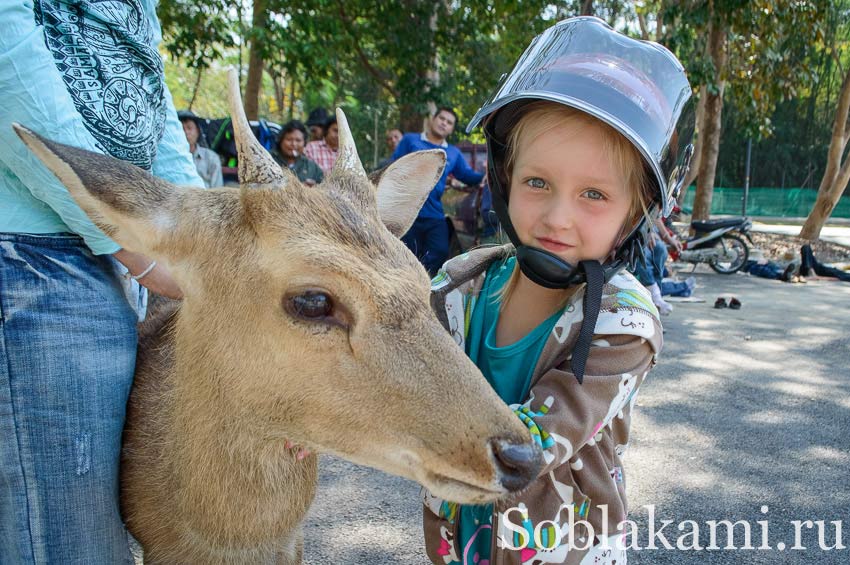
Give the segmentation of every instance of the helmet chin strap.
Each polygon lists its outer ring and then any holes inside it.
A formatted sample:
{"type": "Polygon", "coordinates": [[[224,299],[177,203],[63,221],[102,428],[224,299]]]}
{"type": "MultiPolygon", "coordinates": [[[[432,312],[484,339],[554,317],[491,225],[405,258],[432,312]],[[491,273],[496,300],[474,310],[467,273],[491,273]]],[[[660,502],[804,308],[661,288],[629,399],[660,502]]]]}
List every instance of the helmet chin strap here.
{"type": "Polygon", "coordinates": [[[586,282],[585,293],[583,299],[583,312],[584,316],[577,340],[574,346],[570,362],[570,368],[580,384],[583,383],[584,374],[599,311],[601,307],[602,292],[605,280],[602,267],[598,261],[581,261],[580,264],[585,274],[586,282]]]}

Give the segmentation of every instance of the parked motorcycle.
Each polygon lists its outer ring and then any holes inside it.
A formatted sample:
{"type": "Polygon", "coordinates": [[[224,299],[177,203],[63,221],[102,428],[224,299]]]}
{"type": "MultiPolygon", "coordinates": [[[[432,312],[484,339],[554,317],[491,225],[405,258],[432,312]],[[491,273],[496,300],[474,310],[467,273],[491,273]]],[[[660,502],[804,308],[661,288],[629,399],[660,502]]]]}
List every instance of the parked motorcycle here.
{"type": "Polygon", "coordinates": [[[754,244],[749,234],[753,222],[744,216],[734,218],[691,222],[690,227],[694,230],[695,235],[686,239],[680,238],[683,244],[683,251],[677,254],[675,249],[670,249],[671,258],[675,261],[687,262],[693,264],[706,263],[716,272],[722,274],[733,274],[744,266],[749,256],[749,247],[746,243],[754,244]]]}

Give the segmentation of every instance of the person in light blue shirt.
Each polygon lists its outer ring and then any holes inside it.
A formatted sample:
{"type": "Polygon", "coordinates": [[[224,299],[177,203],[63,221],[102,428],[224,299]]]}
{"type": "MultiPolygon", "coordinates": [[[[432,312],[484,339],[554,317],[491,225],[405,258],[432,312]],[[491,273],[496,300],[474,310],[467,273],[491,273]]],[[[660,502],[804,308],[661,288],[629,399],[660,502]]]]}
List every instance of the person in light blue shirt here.
{"type": "Polygon", "coordinates": [[[56,179],[13,133],[15,121],[52,140],[123,159],[175,184],[202,186],[164,81],[162,61],[157,49],[162,36],[153,0],[125,0],[119,3],[90,0],[10,0],[0,5],[0,94],[0,325],[0,563],[133,563],[118,505],[118,467],[125,408],[133,376],[137,338],[135,326],[145,298],[137,283],[166,296],[180,297],[180,290],[163,266],[119,246],[95,226],[56,179]]]}
{"type": "Polygon", "coordinates": [[[454,130],[457,118],[453,109],[441,106],[427,122],[426,131],[420,134],[410,133],[404,135],[392,155],[393,161],[409,153],[431,149],[444,149],[447,158],[446,165],[443,173],[419,213],[412,227],[402,238],[403,242],[420,260],[432,277],[449,257],[449,231],[441,200],[445,189],[447,176],[451,174],[466,185],[478,185],[485,175],[475,171],[467,164],[460,151],[454,146],[447,143],[446,139],[454,130]]]}

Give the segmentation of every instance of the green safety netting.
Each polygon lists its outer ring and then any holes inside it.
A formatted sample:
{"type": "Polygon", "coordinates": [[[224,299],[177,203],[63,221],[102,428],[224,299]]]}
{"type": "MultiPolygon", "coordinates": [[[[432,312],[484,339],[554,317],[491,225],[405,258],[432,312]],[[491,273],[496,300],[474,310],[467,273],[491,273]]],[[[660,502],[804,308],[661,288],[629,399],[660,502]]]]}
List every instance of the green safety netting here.
{"type": "MultiPolygon", "coordinates": [[[[817,191],[812,189],[755,187],[749,189],[747,208],[746,212],[748,216],[760,216],[804,218],[808,216],[816,199],[817,191]]],[[[716,187],[713,192],[711,215],[741,215],[744,188],[716,187]]],[[[836,218],[850,218],[850,197],[844,196],[839,201],[830,217],[836,218]]],[[[686,213],[691,213],[695,194],[695,187],[691,186],[680,200],[682,209],[686,213]]]]}

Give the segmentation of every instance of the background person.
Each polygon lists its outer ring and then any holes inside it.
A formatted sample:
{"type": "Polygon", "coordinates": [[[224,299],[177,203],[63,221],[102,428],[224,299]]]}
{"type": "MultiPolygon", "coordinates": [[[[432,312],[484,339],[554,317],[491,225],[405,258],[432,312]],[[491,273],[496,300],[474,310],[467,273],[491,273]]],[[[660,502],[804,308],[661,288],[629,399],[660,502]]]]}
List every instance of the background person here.
{"type": "Polygon", "coordinates": [[[329,117],[327,110],[321,107],[319,107],[312,110],[308,116],[306,124],[310,134],[308,142],[321,140],[324,136],[324,126],[329,117]]]}
{"type": "Polygon", "coordinates": [[[200,144],[203,137],[198,117],[190,111],[179,111],[178,116],[181,123],[197,171],[207,188],[224,186],[221,166],[221,160],[217,153],[200,144]]]}
{"type": "Polygon", "coordinates": [[[305,155],[316,163],[321,169],[326,174],[330,172],[334,165],[338,156],[339,144],[339,137],[337,120],[334,115],[326,121],[323,126],[323,135],[322,139],[315,141],[310,141],[305,148],[305,155]]]}
{"type": "Polygon", "coordinates": [[[660,217],[655,222],[647,242],[643,249],[644,261],[636,264],[633,272],[638,279],[650,292],[653,302],[662,315],[668,315],[673,311],[673,306],[663,299],[663,295],[684,296],[690,296],[696,284],[695,278],[690,277],[680,282],[664,282],[665,265],[669,256],[667,244],[681,253],[683,246],[676,236],[668,231],[660,217]]]}
{"type": "Polygon", "coordinates": [[[460,151],[445,140],[453,133],[457,118],[453,109],[448,107],[440,107],[426,123],[426,131],[420,134],[410,133],[404,135],[392,155],[392,161],[412,152],[433,149],[441,149],[445,151],[447,159],[444,171],[419,213],[412,227],[402,238],[403,242],[419,259],[431,276],[435,275],[449,256],[449,230],[442,204],[442,197],[445,190],[446,180],[449,174],[468,185],[478,185],[482,180],[485,174],[474,171],[467,163],[460,151]]]}
{"type": "Polygon", "coordinates": [[[313,186],[323,181],[323,171],[316,163],[304,155],[305,142],[307,134],[304,124],[296,120],[292,120],[283,126],[278,136],[275,148],[271,156],[283,167],[287,167],[296,175],[299,180],[309,186],[313,186]]]}
{"type": "Polygon", "coordinates": [[[400,128],[392,128],[385,131],[385,141],[388,152],[388,156],[377,164],[375,170],[381,169],[389,165],[393,161],[392,156],[396,148],[403,137],[403,133],[400,128]]]}

